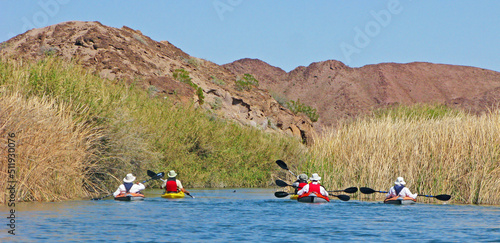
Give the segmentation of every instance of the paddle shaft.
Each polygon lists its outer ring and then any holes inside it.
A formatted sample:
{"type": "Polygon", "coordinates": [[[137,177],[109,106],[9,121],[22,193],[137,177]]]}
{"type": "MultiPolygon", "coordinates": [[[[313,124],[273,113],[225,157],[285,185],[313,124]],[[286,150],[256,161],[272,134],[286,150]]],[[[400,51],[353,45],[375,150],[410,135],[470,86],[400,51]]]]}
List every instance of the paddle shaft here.
{"type": "Polygon", "coordinates": [[[105,196],[98,198],[93,198],[90,200],[101,200],[108,197],[113,195],[113,193],[109,194],[105,196]]]}
{"type": "MultiPolygon", "coordinates": [[[[434,196],[432,195],[417,194],[418,196],[431,197],[435,198],[439,200],[446,201],[450,199],[451,197],[450,195],[444,194],[434,196]]],[[[363,188],[360,188],[360,191],[365,194],[370,194],[375,192],[384,193],[389,193],[385,191],[377,191],[370,188],[365,187],[361,187],[363,188]]]]}

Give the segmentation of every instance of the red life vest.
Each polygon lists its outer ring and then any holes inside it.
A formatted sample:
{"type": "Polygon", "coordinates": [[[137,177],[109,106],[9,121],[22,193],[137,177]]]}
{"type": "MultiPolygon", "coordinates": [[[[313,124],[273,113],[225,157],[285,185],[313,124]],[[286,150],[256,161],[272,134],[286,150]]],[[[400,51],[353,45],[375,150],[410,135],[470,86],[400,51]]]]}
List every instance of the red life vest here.
{"type": "Polygon", "coordinates": [[[309,188],[308,192],[315,192],[317,194],[321,195],[321,191],[320,189],[321,185],[319,184],[315,184],[311,183],[310,185],[309,183],[309,188]]]}
{"type": "Polygon", "coordinates": [[[167,193],[172,192],[177,192],[177,187],[176,178],[169,178],[167,179],[166,188],[165,186],[166,190],[167,193]]]}
{"type": "Polygon", "coordinates": [[[300,183],[299,184],[297,189],[299,190],[302,190],[303,187],[309,183],[306,182],[302,182],[300,183]]]}

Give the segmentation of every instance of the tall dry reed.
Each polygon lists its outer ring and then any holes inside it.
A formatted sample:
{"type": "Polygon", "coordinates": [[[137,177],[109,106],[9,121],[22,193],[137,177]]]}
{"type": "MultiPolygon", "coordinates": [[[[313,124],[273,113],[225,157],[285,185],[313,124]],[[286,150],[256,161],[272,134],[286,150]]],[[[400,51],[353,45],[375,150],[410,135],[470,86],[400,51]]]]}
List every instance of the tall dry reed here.
{"type": "MultiPolygon", "coordinates": [[[[364,186],[379,190],[387,191],[394,183],[396,177],[403,175],[411,192],[430,195],[452,194],[452,202],[482,204],[500,204],[500,113],[496,112],[479,116],[458,112],[454,112],[442,116],[434,117],[395,117],[390,115],[359,120],[332,130],[317,141],[311,149],[311,160],[302,166],[301,170],[321,173],[326,186],[335,189],[351,186],[364,186]]],[[[372,197],[380,199],[385,195],[376,194],[372,197]]]]}
{"type": "Polygon", "coordinates": [[[16,134],[11,139],[15,141],[15,178],[17,182],[15,185],[17,201],[54,201],[82,197],[88,197],[89,193],[95,185],[91,182],[92,175],[89,173],[95,165],[92,161],[93,151],[93,144],[100,135],[98,131],[81,123],[75,122],[72,116],[73,110],[67,105],[46,97],[32,97],[27,99],[18,94],[9,94],[2,93],[0,97],[0,130],[1,146],[0,195],[0,203],[5,203],[11,192],[6,191],[8,178],[7,144],[8,134],[16,134]]]}

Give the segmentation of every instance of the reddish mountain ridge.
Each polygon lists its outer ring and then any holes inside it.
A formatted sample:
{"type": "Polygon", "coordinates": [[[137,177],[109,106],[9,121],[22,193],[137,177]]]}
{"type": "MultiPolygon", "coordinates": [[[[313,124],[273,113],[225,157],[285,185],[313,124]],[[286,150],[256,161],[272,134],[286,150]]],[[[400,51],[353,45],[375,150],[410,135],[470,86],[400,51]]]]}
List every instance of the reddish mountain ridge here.
{"type": "Polygon", "coordinates": [[[270,132],[285,132],[298,137],[308,142],[312,142],[313,133],[312,122],[305,115],[295,115],[272,98],[267,91],[256,87],[249,90],[238,90],[235,82],[238,77],[223,67],[209,61],[193,57],[187,54],[167,41],[157,42],[144,35],[139,31],[124,26],[120,29],[105,26],[98,22],[92,22],[70,21],[38,29],[33,29],[0,44],[0,58],[9,59],[43,59],[47,54],[54,55],[67,59],[77,60],[82,65],[91,69],[104,78],[127,82],[135,82],[149,91],[153,91],[156,96],[168,97],[179,102],[195,102],[199,100],[195,90],[189,85],[178,81],[173,78],[174,69],[183,69],[188,71],[193,83],[202,88],[205,102],[196,102],[209,112],[223,118],[229,119],[270,132]]]}
{"type": "Polygon", "coordinates": [[[312,63],[308,67],[300,66],[288,73],[278,68],[256,59],[242,59],[222,66],[230,70],[237,75],[249,73],[255,76],[259,81],[262,87],[292,100],[300,99],[300,101],[317,109],[320,117],[315,127],[319,130],[323,127],[335,125],[338,120],[369,113],[375,108],[380,108],[396,104],[402,104],[409,105],[418,103],[441,104],[462,108],[472,112],[478,113],[497,108],[500,100],[500,73],[493,71],[474,67],[416,62],[407,64],[385,63],[364,66],[359,68],[351,68],[338,61],[331,60],[312,63]]]}

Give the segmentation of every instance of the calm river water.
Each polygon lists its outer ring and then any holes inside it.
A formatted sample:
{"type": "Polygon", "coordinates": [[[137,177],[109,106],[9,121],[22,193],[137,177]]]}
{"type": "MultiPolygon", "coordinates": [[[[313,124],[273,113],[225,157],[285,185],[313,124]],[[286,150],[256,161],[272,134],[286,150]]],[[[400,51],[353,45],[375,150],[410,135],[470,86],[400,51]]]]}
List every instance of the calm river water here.
{"type": "Polygon", "coordinates": [[[391,242],[415,240],[427,242],[500,242],[500,207],[439,204],[387,205],[378,202],[353,200],[346,202],[335,200],[327,204],[305,204],[285,198],[275,198],[272,189],[225,189],[223,190],[189,190],[196,198],[190,198],[171,200],[160,198],[161,190],[148,190],[144,201],[124,202],[109,200],[94,201],[88,200],[51,203],[28,203],[16,205],[16,236],[8,235],[8,208],[0,207],[4,222],[0,236],[0,242],[238,242],[337,242],[341,241],[360,242],[391,242]]]}

